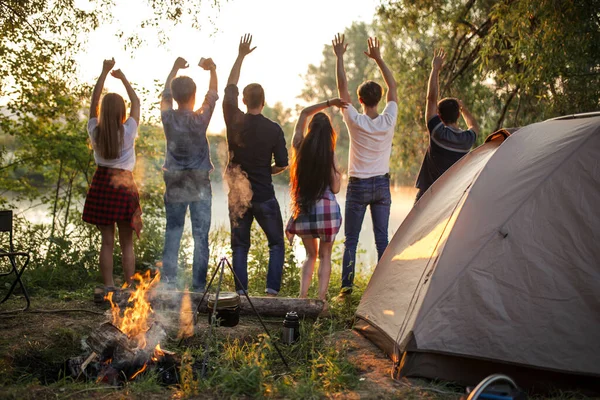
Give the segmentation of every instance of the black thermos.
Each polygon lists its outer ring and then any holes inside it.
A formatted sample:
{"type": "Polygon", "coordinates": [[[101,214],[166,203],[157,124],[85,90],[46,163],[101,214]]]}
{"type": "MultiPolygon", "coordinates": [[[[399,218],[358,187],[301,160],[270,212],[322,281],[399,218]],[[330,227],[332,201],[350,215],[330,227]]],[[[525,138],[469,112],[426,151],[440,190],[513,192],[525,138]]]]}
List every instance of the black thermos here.
{"type": "Polygon", "coordinates": [[[295,311],[291,311],[287,313],[283,322],[282,339],[283,343],[287,344],[291,344],[295,342],[299,339],[300,334],[299,323],[299,319],[298,315],[295,311]]]}

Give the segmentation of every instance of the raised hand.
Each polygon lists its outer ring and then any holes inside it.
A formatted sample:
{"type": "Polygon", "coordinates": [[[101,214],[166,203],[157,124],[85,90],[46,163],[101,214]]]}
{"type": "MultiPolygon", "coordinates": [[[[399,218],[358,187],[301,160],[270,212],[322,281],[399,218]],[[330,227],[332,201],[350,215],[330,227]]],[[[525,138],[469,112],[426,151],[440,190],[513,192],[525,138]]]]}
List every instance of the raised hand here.
{"type": "Polygon", "coordinates": [[[214,70],[216,69],[216,65],[212,59],[213,58],[201,58],[198,65],[205,70],[214,70]]]}
{"type": "Polygon", "coordinates": [[[333,50],[336,57],[341,57],[345,52],[349,44],[345,43],[344,44],[345,36],[343,33],[340,37],[340,34],[337,34],[332,42],[333,50]]]}
{"type": "Polygon", "coordinates": [[[252,39],[252,35],[248,34],[245,34],[240,40],[238,55],[243,57],[249,54],[255,50],[256,46],[252,48],[250,47],[251,45],[252,39]]]}
{"type": "Polygon", "coordinates": [[[335,99],[330,99],[328,102],[329,106],[336,106],[336,107],[344,109],[348,107],[349,103],[339,98],[333,98],[335,99]]]}
{"type": "Polygon", "coordinates": [[[111,74],[114,78],[122,80],[126,79],[124,73],[119,69],[111,71],[111,74]]]}
{"type": "Polygon", "coordinates": [[[189,65],[185,59],[181,57],[178,57],[175,61],[173,67],[175,69],[185,69],[189,67],[189,65]]]}
{"type": "Polygon", "coordinates": [[[104,73],[108,73],[114,67],[115,63],[114,57],[109,60],[109,59],[104,60],[103,65],[103,71],[104,73]]]}
{"type": "Polygon", "coordinates": [[[442,69],[442,66],[446,56],[445,50],[441,48],[434,51],[434,57],[432,61],[432,67],[434,70],[438,70],[438,71],[442,69]]]}
{"type": "Polygon", "coordinates": [[[364,52],[364,54],[371,58],[375,60],[377,60],[381,59],[380,48],[380,43],[378,39],[376,38],[371,38],[371,36],[368,40],[368,51],[364,52]]]}

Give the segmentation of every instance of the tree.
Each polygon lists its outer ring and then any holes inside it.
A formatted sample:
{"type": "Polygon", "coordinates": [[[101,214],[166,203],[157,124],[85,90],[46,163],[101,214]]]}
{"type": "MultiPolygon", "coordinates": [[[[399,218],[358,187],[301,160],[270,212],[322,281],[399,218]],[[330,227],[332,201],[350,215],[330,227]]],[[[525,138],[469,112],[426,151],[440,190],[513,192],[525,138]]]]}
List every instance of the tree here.
{"type": "MultiPolygon", "coordinates": [[[[356,91],[360,84],[369,79],[379,78],[379,72],[376,65],[363,54],[367,47],[367,40],[373,32],[373,27],[363,22],[355,22],[350,27],[345,29],[344,33],[346,41],[349,45],[344,57],[350,94],[353,104],[359,111],[361,108],[356,91]]],[[[339,97],[337,88],[335,71],[336,59],[331,45],[327,44],[323,50],[323,61],[318,65],[309,65],[305,77],[305,87],[299,97],[309,103],[316,103],[329,99],[339,97]]],[[[332,124],[338,135],[337,150],[340,167],[345,170],[347,165],[349,142],[348,133],[340,112],[331,108],[326,111],[332,120],[332,124]]]]}
{"type": "MultiPolygon", "coordinates": [[[[424,117],[425,94],[433,49],[444,46],[448,54],[440,80],[440,97],[459,97],[467,104],[478,119],[481,127],[478,143],[482,143],[486,135],[504,126],[516,127],[561,115],[599,110],[600,103],[600,0],[569,1],[565,0],[468,0],[388,1],[379,7],[376,20],[369,29],[380,37],[386,61],[394,72],[399,88],[399,113],[390,166],[394,180],[398,183],[411,183],[417,174],[428,140],[424,117]]],[[[335,84],[335,69],[332,60],[325,59],[321,66],[309,69],[306,92],[326,96],[335,84]]]]}
{"type": "Polygon", "coordinates": [[[425,2],[391,1],[380,7],[378,14],[382,20],[386,20],[390,30],[395,33],[402,32],[408,36],[433,28],[435,44],[447,46],[450,55],[443,85],[448,92],[453,90],[461,78],[473,76],[483,81],[487,80],[497,98],[502,104],[495,118],[494,130],[502,127],[507,120],[510,125],[519,125],[559,115],[596,110],[600,104],[600,0],[571,1],[567,0],[527,0],[477,1],[433,0],[425,2]]]}
{"type": "MultiPolygon", "coordinates": [[[[49,207],[53,222],[34,231],[23,243],[35,243],[36,249],[33,267],[47,267],[53,271],[56,265],[81,266],[80,270],[84,270],[97,263],[90,255],[97,229],[81,222],[81,204],[94,170],[92,153],[88,145],[85,119],[91,88],[77,82],[77,64],[74,57],[86,43],[87,34],[113,18],[114,2],[89,0],[83,10],[77,5],[85,3],[72,0],[57,1],[47,0],[0,0],[0,96],[2,103],[0,110],[0,138],[5,145],[0,148],[0,187],[49,207]]],[[[186,0],[145,0],[150,16],[139,21],[132,31],[119,33],[125,46],[131,47],[140,44],[139,32],[150,30],[160,33],[171,25],[183,22],[198,26],[198,1],[186,0]]],[[[160,168],[156,161],[157,147],[164,148],[162,130],[140,128],[140,135],[147,136],[138,147],[138,164],[135,173],[142,174],[147,166],[158,172],[160,168]]],[[[140,190],[145,206],[145,216],[162,212],[162,203],[158,188],[162,185],[159,174],[148,174],[140,190]]],[[[152,260],[150,252],[142,240],[137,246],[138,256],[152,260]]],[[[146,224],[146,231],[157,228],[157,224],[146,224]]],[[[52,272],[48,284],[59,275],[52,272]]],[[[211,0],[209,6],[218,6],[218,1],[211,0]]],[[[5,202],[4,193],[0,193],[0,203],[5,202]]]]}

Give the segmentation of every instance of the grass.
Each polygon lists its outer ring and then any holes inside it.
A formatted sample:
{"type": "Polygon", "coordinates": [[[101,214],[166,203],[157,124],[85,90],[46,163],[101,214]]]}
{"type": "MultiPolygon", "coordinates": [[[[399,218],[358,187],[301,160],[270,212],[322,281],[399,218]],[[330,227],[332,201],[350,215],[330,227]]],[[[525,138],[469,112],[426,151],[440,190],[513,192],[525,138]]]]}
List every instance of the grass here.
{"type": "MultiPolygon", "coordinates": [[[[358,371],[345,357],[344,349],[338,346],[330,339],[332,335],[351,326],[353,314],[361,294],[360,287],[366,287],[366,278],[357,280],[359,288],[346,303],[332,303],[331,308],[334,318],[314,321],[303,321],[301,325],[301,341],[290,346],[280,346],[292,370],[287,370],[275,350],[272,342],[259,327],[241,337],[230,337],[226,330],[217,329],[209,348],[209,367],[204,378],[199,375],[199,367],[204,357],[204,342],[201,336],[186,342],[186,347],[176,348],[176,341],[167,341],[163,347],[175,349],[182,358],[180,370],[180,383],[177,387],[165,388],[154,373],[144,374],[133,382],[129,382],[121,389],[100,389],[101,384],[78,382],[67,376],[65,363],[68,359],[82,354],[81,340],[105,317],[92,315],[81,326],[76,322],[80,315],[30,314],[42,320],[38,331],[24,313],[8,332],[26,340],[18,344],[0,341],[8,345],[0,350],[0,383],[4,389],[0,398],[59,397],[81,398],[101,396],[123,396],[127,398],[177,397],[186,398],[200,397],[225,398],[281,398],[314,399],[353,389],[359,384],[358,371]]],[[[33,309],[64,308],[66,303],[68,308],[91,307],[94,270],[82,264],[77,265],[85,271],[65,271],[73,266],[69,261],[87,259],[75,250],[85,251],[81,243],[72,247],[69,258],[59,254],[59,244],[55,243],[51,255],[54,265],[33,264],[28,274],[28,287],[33,294],[33,309]],[[51,278],[55,284],[50,287],[43,282],[51,278]]],[[[254,226],[252,234],[253,241],[249,257],[249,292],[260,296],[264,290],[268,261],[268,245],[262,233],[254,226]]],[[[281,295],[296,297],[299,291],[301,265],[291,247],[286,245],[286,258],[281,295]]],[[[229,234],[223,227],[210,233],[211,265],[216,265],[220,256],[229,256],[229,234]]],[[[331,276],[330,297],[335,297],[339,289],[340,271],[335,271],[331,276]]],[[[182,241],[182,259],[190,260],[191,238],[187,234],[182,241]]],[[[184,263],[180,275],[182,288],[191,278],[191,265],[184,263]]],[[[281,324],[280,320],[268,322],[271,331],[277,341],[281,324]]],[[[226,274],[222,290],[233,290],[234,282],[230,274],[226,274]]],[[[337,243],[333,259],[334,265],[341,265],[341,244],[337,243]]],[[[153,266],[152,262],[146,259],[139,259],[138,268],[153,266]]],[[[317,278],[316,274],[309,295],[316,297],[317,278]]],[[[140,246],[160,242],[155,238],[148,238],[140,246]]],[[[117,257],[115,257],[115,275],[119,274],[117,257]]],[[[157,253],[146,249],[146,253],[157,253]]]]}
{"type": "MultiPolygon", "coordinates": [[[[69,358],[82,355],[82,340],[106,318],[102,315],[86,314],[21,314],[9,319],[0,319],[0,399],[58,398],[69,399],[99,398],[116,399],[126,398],[147,400],[170,398],[258,398],[310,399],[358,397],[375,398],[399,397],[403,398],[456,399],[460,398],[460,389],[446,383],[416,382],[396,383],[382,373],[378,380],[387,380],[386,386],[365,377],[369,371],[352,361],[346,341],[338,339],[352,327],[355,312],[370,275],[361,270],[359,265],[355,291],[342,302],[330,301],[331,318],[301,321],[301,340],[289,346],[278,344],[291,369],[287,370],[275,350],[273,340],[277,341],[281,326],[281,320],[267,322],[274,337],[269,339],[255,320],[251,324],[245,316],[246,331],[234,336],[234,330],[217,329],[209,345],[209,361],[206,376],[200,376],[200,368],[204,355],[204,331],[184,342],[184,346],[177,348],[176,328],[162,347],[176,351],[181,358],[179,386],[164,387],[155,373],[147,373],[117,389],[90,382],[79,382],[67,376],[65,363],[69,358]]],[[[42,264],[39,259],[26,274],[35,309],[84,308],[94,309],[91,303],[92,291],[97,272],[89,261],[90,252],[83,243],[69,243],[70,249],[66,256],[56,244],[48,258],[53,264],[42,264]],[[46,284],[51,278],[53,285],[46,284]]],[[[253,242],[249,256],[249,292],[260,296],[264,290],[268,261],[268,245],[262,233],[254,226],[252,233],[253,242]]],[[[292,248],[286,245],[286,258],[281,295],[294,297],[298,295],[301,264],[292,248]]],[[[160,243],[160,224],[150,223],[151,228],[146,233],[149,237],[137,244],[143,253],[138,259],[138,269],[153,267],[160,252],[156,248],[160,243]]],[[[215,267],[221,255],[230,256],[228,231],[221,227],[210,234],[211,266],[215,267]]],[[[333,259],[334,270],[330,279],[329,298],[333,299],[339,290],[342,244],[335,243],[333,259]]],[[[191,264],[185,262],[181,267],[181,288],[191,280],[191,264]]],[[[190,260],[191,239],[187,233],[182,242],[182,259],[190,260]]],[[[579,393],[556,393],[553,400],[570,400],[586,398],[579,393]]],[[[226,273],[223,290],[234,290],[233,278],[226,273]]],[[[316,297],[317,280],[316,275],[308,295],[316,297]]],[[[7,307],[16,306],[20,299],[12,299],[7,307]]],[[[391,362],[385,359],[384,364],[388,367],[391,362]]]]}

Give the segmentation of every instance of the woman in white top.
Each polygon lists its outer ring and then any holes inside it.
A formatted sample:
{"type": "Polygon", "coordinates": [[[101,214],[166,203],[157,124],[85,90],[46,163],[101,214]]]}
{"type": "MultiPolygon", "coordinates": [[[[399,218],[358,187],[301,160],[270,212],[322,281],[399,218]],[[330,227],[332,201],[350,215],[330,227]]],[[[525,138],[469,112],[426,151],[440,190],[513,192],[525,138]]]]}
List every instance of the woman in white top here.
{"type": "Polygon", "coordinates": [[[115,223],[118,227],[119,237],[122,253],[123,270],[126,283],[130,284],[135,268],[135,258],[133,248],[133,230],[138,236],[142,226],[139,196],[132,172],[135,165],[135,141],[140,114],[140,101],[123,73],[119,70],[112,71],[110,75],[121,80],[127,91],[131,103],[130,116],[126,118],[125,102],[121,96],[115,93],[105,94],[98,114],[98,105],[106,77],[114,66],[115,60],[104,60],[102,72],[97,82],[92,95],[89,120],[87,129],[91,141],[97,168],[87,194],[82,219],[87,222],[96,225],[101,232],[102,240],[99,261],[104,287],[94,293],[94,300],[101,302],[107,292],[114,291],[113,268],[113,259],[115,223]]]}

